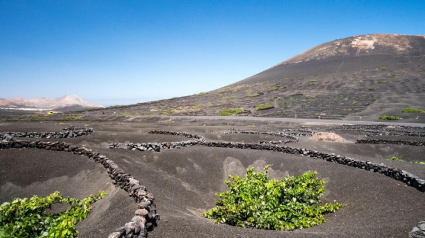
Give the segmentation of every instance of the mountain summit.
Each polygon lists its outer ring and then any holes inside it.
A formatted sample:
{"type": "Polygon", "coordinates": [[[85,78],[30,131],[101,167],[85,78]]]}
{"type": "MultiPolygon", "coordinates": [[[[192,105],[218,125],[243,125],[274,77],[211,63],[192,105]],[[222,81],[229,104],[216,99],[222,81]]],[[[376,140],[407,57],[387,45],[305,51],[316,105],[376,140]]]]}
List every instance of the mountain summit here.
{"type": "MultiPolygon", "coordinates": [[[[416,122],[425,121],[423,114],[408,113],[402,113],[404,108],[415,108],[424,110],[425,92],[425,35],[368,34],[336,40],[319,45],[280,63],[260,73],[222,88],[208,92],[195,95],[120,107],[114,107],[111,111],[142,115],[246,115],[268,117],[326,118],[330,119],[369,120],[378,120],[379,116],[386,115],[392,115],[402,117],[404,121],[416,122]]],[[[91,113],[98,114],[96,110],[91,113]]]]}
{"type": "Polygon", "coordinates": [[[67,95],[53,99],[45,97],[38,97],[29,99],[19,98],[18,97],[7,99],[0,99],[0,106],[10,108],[25,108],[46,109],[55,110],[59,111],[63,111],[76,110],[86,108],[99,108],[104,107],[101,105],[93,104],[86,101],[75,95],[67,95]]]}

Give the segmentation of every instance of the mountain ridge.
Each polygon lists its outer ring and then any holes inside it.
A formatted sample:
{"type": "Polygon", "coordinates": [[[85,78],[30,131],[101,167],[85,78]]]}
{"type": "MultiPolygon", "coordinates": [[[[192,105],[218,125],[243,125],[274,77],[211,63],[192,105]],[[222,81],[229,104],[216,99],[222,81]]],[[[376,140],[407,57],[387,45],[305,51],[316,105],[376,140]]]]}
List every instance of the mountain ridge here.
{"type": "Polygon", "coordinates": [[[15,97],[7,99],[0,99],[0,106],[10,108],[24,108],[45,109],[61,111],[67,111],[66,107],[67,108],[72,108],[72,110],[82,109],[87,108],[103,108],[103,105],[93,104],[88,102],[82,99],[76,95],[66,95],[61,97],[55,98],[39,97],[31,98],[27,99],[19,97],[15,97]]]}
{"type": "Polygon", "coordinates": [[[240,80],[221,88],[193,95],[137,104],[91,111],[92,114],[98,114],[101,110],[103,114],[144,115],[218,115],[223,111],[230,110],[240,116],[281,117],[316,118],[355,120],[377,120],[382,115],[392,115],[401,117],[404,121],[415,122],[425,121],[424,116],[415,114],[403,114],[402,109],[410,107],[424,110],[425,92],[425,35],[373,34],[367,34],[339,39],[318,45],[248,78],[240,80]]]}

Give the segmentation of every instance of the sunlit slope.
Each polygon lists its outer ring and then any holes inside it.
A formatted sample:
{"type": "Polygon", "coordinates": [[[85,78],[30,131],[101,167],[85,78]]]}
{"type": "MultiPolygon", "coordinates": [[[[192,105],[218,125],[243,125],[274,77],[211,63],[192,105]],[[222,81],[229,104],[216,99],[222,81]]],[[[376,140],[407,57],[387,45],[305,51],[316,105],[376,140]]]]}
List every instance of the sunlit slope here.
{"type": "Polygon", "coordinates": [[[246,115],[272,117],[282,117],[348,119],[378,120],[380,115],[392,115],[402,117],[404,121],[416,122],[423,121],[424,114],[416,113],[402,113],[403,109],[407,107],[425,109],[425,36],[382,34],[371,34],[341,39],[322,44],[293,57],[273,67],[253,76],[216,90],[189,96],[132,105],[90,111],[94,114],[111,115],[219,115],[229,109],[241,109],[239,110],[229,110],[227,114],[239,111],[240,116],[246,115]]]}

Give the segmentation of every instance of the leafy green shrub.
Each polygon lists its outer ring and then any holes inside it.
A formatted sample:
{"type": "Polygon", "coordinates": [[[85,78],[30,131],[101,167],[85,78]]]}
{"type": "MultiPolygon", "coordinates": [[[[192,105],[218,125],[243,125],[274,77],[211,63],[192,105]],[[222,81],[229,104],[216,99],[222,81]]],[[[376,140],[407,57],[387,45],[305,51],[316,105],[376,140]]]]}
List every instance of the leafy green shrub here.
{"type": "Polygon", "coordinates": [[[395,116],[387,116],[383,115],[385,116],[381,116],[380,115],[379,120],[402,120],[402,118],[395,116]]]}
{"type": "Polygon", "coordinates": [[[202,92],[197,95],[202,96],[206,94],[205,92],[202,92]]]}
{"type": "Polygon", "coordinates": [[[169,115],[169,113],[164,111],[164,112],[161,113],[164,115],[169,115]]]}
{"type": "Polygon", "coordinates": [[[425,162],[421,161],[415,161],[415,164],[418,164],[425,165],[425,162]]]}
{"type": "Polygon", "coordinates": [[[252,91],[249,89],[245,90],[244,89],[244,93],[248,94],[249,93],[252,91]]]}
{"type": "Polygon", "coordinates": [[[225,98],[228,100],[232,100],[236,98],[235,96],[230,96],[225,98]]]}
{"type": "Polygon", "coordinates": [[[45,197],[34,196],[31,198],[16,198],[11,203],[7,202],[3,203],[0,207],[0,237],[76,237],[78,232],[75,227],[76,223],[86,218],[92,209],[90,205],[107,195],[107,192],[101,192],[94,196],[90,196],[81,200],[68,197],[62,197],[58,191],[45,197]],[[68,204],[72,207],[65,211],[55,214],[46,213],[46,210],[51,208],[53,203],[64,203],[68,204]]]}
{"type": "Polygon", "coordinates": [[[405,161],[397,157],[394,156],[389,159],[387,160],[394,161],[403,162],[405,161]]]}
{"type": "Polygon", "coordinates": [[[242,113],[244,112],[244,110],[239,108],[233,108],[229,109],[223,110],[219,112],[219,116],[229,116],[242,113]]]}
{"type": "Polygon", "coordinates": [[[378,84],[384,84],[388,82],[380,80],[379,82],[378,80],[378,84]]]}
{"type": "Polygon", "coordinates": [[[311,82],[316,82],[317,80],[316,79],[312,79],[312,80],[309,81],[311,82]]]}
{"type": "Polygon", "coordinates": [[[64,115],[63,120],[71,121],[80,120],[84,117],[80,116],[65,116],[64,115]]]}
{"type": "Polygon", "coordinates": [[[311,227],[325,222],[324,214],[337,211],[342,205],[338,203],[320,205],[320,199],[323,195],[325,191],[325,182],[315,178],[317,172],[307,172],[300,176],[288,176],[278,180],[274,179],[270,180],[267,174],[268,168],[272,165],[267,165],[264,172],[254,172],[252,167],[246,170],[246,178],[241,178],[237,176],[229,176],[230,180],[224,181],[229,188],[227,192],[216,194],[219,199],[216,203],[217,206],[202,214],[202,216],[215,220],[216,223],[226,223],[233,226],[277,230],[291,230],[311,227]]]}
{"type": "Polygon", "coordinates": [[[258,93],[253,93],[255,94],[247,95],[247,97],[257,97],[261,95],[258,93]]]}
{"type": "Polygon", "coordinates": [[[380,70],[386,70],[388,68],[386,67],[380,67],[380,70]]]}
{"type": "Polygon", "coordinates": [[[29,115],[25,118],[31,121],[43,121],[47,118],[45,116],[35,115],[29,115]]]}
{"type": "Polygon", "coordinates": [[[393,77],[397,77],[400,76],[396,73],[392,74],[393,77]]]}
{"type": "Polygon", "coordinates": [[[255,107],[256,110],[264,110],[273,108],[275,107],[269,104],[257,104],[255,107]]]}
{"type": "Polygon", "coordinates": [[[273,86],[273,88],[272,86],[270,90],[273,91],[278,90],[280,88],[276,86],[273,86]]]}
{"type": "Polygon", "coordinates": [[[425,111],[423,110],[412,108],[405,108],[401,111],[404,113],[425,113],[425,111]]]}
{"type": "Polygon", "coordinates": [[[354,105],[358,103],[358,102],[354,100],[353,102],[352,100],[352,105],[354,105]]]}
{"type": "Polygon", "coordinates": [[[285,80],[289,80],[289,78],[287,77],[285,78],[283,79],[285,80]]]}
{"type": "Polygon", "coordinates": [[[369,91],[376,91],[376,88],[372,87],[373,88],[368,88],[369,91]]]}
{"type": "Polygon", "coordinates": [[[231,88],[233,87],[227,86],[223,88],[219,91],[227,91],[236,92],[239,90],[235,89],[231,88]]]}

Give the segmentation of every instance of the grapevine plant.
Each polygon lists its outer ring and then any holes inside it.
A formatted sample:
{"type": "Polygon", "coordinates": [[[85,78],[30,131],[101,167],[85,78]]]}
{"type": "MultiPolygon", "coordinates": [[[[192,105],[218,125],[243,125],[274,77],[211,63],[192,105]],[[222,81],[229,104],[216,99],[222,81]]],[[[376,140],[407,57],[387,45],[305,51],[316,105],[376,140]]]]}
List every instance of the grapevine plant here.
{"type": "Polygon", "coordinates": [[[224,223],[235,226],[261,229],[280,230],[291,230],[311,227],[325,222],[324,214],[337,211],[342,205],[336,202],[332,203],[321,204],[320,198],[322,197],[325,191],[324,181],[315,178],[317,172],[307,172],[300,176],[288,176],[278,180],[274,179],[270,180],[268,176],[268,168],[272,165],[267,165],[264,172],[254,172],[252,167],[246,170],[246,178],[242,178],[238,176],[229,176],[230,180],[224,181],[230,190],[215,195],[219,198],[216,204],[217,206],[202,214],[202,216],[215,220],[216,223],[224,223]]]}
{"type": "Polygon", "coordinates": [[[58,191],[45,197],[34,196],[30,198],[16,198],[11,203],[7,202],[3,203],[0,207],[0,238],[7,237],[76,237],[78,232],[75,227],[76,223],[86,218],[92,209],[90,205],[106,196],[107,192],[101,192],[95,195],[83,199],[79,199],[68,197],[62,197],[58,191]],[[51,208],[54,203],[65,203],[70,205],[69,209],[60,213],[52,214],[46,213],[46,210],[51,208]]]}

